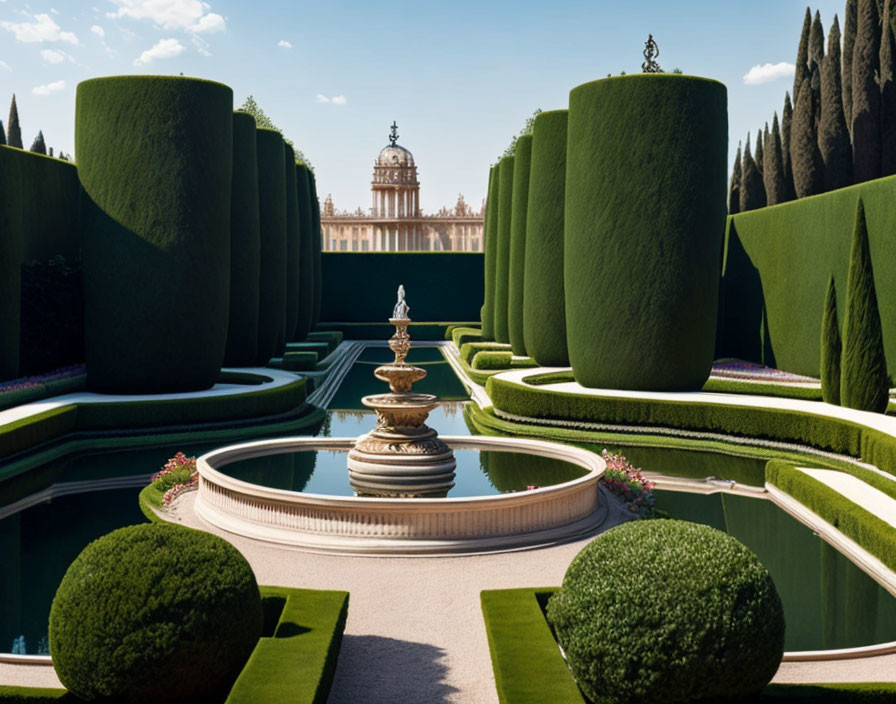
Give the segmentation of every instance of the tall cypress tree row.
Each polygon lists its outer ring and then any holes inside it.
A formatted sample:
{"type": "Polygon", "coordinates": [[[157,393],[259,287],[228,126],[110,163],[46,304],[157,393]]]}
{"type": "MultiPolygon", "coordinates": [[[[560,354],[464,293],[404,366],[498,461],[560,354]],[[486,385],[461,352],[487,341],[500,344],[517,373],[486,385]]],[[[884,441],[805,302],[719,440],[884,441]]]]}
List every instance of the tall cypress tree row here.
{"type": "Polygon", "coordinates": [[[809,46],[808,51],[808,59],[809,65],[815,63],[821,66],[824,56],[824,31],[820,16],[820,12],[816,11],[810,32],[809,46]]]}
{"type": "Polygon", "coordinates": [[[748,133],[744,154],[742,168],[742,184],[740,194],[740,211],[744,212],[764,207],[766,203],[765,191],[763,182],[750,148],[750,136],[748,133]]]}
{"type": "Polygon", "coordinates": [[[22,149],[23,147],[21,132],[15,94],[13,94],[11,103],[7,128],[7,137],[8,145],[22,149]]]}
{"type": "Polygon", "coordinates": [[[732,174],[729,186],[728,207],[728,211],[729,215],[737,214],[740,210],[740,194],[742,178],[742,153],[741,144],[739,143],[733,167],[732,174]]]}
{"type": "Polygon", "coordinates": [[[840,31],[836,14],[828,38],[828,51],[822,64],[821,114],[818,131],[818,144],[824,166],[824,190],[828,191],[838,189],[852,184],[852,149],[843,109],[841,82],[840,31]]]}
{"type": "Polygon", "coordinates": [[[842,82],[843,108],[847,127],[851,136],[852,126],[852,102],[853,98],[852,69],[857,26],[857,0],[847,0],[845,12],[842,65],[842,82]]]}
{"type": "Polygon", "coordinates": [[[793,200],[796,198],[793,180],[792,164],[790,157],[790,147],[793,116],[793,109],[791,101],[790,93],[786,91],[784,107],[782,114],[781,132],[782,140],[782,160],[784,176],[785,202],[793,200]]]}
{"type": "MultiPolygon", "coordinates": [[[[763,177],[764,159],[763,130],[760,128],[757,132],[755,149],[754,154],[754,159],[761,181],[763,177]]],[[[764,188],[764,183],[762,187],[764,188]]]]}
{"type": "Polygon", "coordinates": [[[803,79],[794,110],[790,149],[795,191],[798,198],[814,195],[822,192],[824,184],[824,167],[818,145],[815,114],[816,110],[814,95],[810,87],[810,80],[808,76],[803,79]]]}
{"type": "Polygon", "coordinates": [[[829,280],[822,320],[821,337],[821,384],[823,401],[831,404],[840,405],[841,362],[842,341],[840,336],[835,283],[832,275],[829,280]]]}
{"type": "Polygon", "coordinates": [[[38,134],[34,140],[29,151],[36,153],[45,155],[47,154],[47,150],[44,138],[42,131],[39,131],[38,134]]]}
{"type": "Polygon", "coordinates": [[[481,311],[481,325],[483,340],[494,340],[494,305],[497,244],[498,183],[498,175],[499,171],[497,165],[490,167],[484,228],[484,301],[481,311]]]}
{"type": "Polygon", "coordinates": [[[765,160],[763,175],[768,206],[773,205],[787,201],[786,195],[782,157],[782,147],[777,112],[773,118],[772,131],[766,139],[764,156],[765,160]]]}
{"type": "Polygon", "coordinates": [[[0,120],[0,145],[7,145],[6,136],[2,120],[0,120]]]}
{"type": "Polygon", "coordinates": [[[851,250],[844,320],[840,399],[842,406],[863,410],[883,413],[887,409],[889,383],[883,341],[881,322],[878,307],[868,237],[867,226],[863,201],[859,198],[851,250]]]}
{"type": "Polygon", "coordinates": [[[881,172],[880,128],[880,89],[877,82],[880,66],[879,60],[881,31],[876,0],[859,0],[857,10],[857,29],[852,68],[852,130],[854,181],[858,183],[878,178],[881,172]]]}
{"type": "Polygon", "coordinates": [[[881,126],[881,176],[887,176],[896,173],[896,41],[892,27],[893,13],[892,0],[887,0],[881,27],[882,33],[879,59],[880,69],[881,112],[880,116],[881,126]]]}
{"type": "Polygon", "coordinates": [[[793,98],[795,102],[798,98],[798,94],[803,80],[808,74],[809,44],[812,25],[812,18],[810,8],[807,6],[804,20],[795,65],[795,71],[793,91],[793,98]]]}

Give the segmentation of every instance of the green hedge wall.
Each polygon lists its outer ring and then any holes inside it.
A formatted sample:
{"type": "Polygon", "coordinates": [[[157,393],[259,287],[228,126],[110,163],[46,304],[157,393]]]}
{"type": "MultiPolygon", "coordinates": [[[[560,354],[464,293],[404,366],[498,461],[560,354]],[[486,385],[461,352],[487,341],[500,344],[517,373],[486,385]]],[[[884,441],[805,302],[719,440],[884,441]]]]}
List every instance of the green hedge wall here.
{"type": "Polygon", "coordinates": [[[718,355],[765,362],[792,372],[818,377],[820,370],[820,340],[822,315],[829,278],[834,276],[839,311],[845,311],[850,249],[858,198],[864,203],[872,263],[889,373],[896,376],[896,316],[891,314],[896,301],[896,260],[892,255],[892,234],[896,229],[896,175],[823,194],[728,217],[723,273],[718,355]]]}
{"type": "Polygon", "coordinates": [[[298,306],[298,318],[292,341],[301,341],[306,339],[311,330],[312,323],[314,296],[314,270],[312,213],[309,171],[305,165],[300,164],[295,166],[299,213],[300,235],[298,306]]]}
{"type": "Polygon", "coordinates": [[[514,166],[514,156],[503,157],[499,163],[498,206],[496,237],[497,242],[496,247],[495,269],[494,336],[497,342],[510,343],[508,319],[509,293],[510,247],[514,166]]]}
{"type": "Polygon", "coordinates": [[[499,179],[499,167],[495,165],[490,168],[483,236],[484,242],[484,301],[481,311],[482,336],[487,340],[494,339],[494,306],[497,245],[496,232],[497,222],[499,179]]]}
{"type": "Polygon", "coordinates": [[[79,216],[79,208],[81,187],[78,178],[78,170],[74,163],[30,152],[21,152],[21,177],[27,190],[23,192],[23,258],[25,262],[36,260],[45,261],[55,256],[60,255],[71,261],[81,257],[81,238],[79,216]]]}
{"type": "Polygon", "coordinates": [[[476,321],[479,317],[482,303],[483,257],[482,253],[408,253],[386,252],[348,253],[325,252],[322,257],[323,273],[323,301],[322,320],[329,322],[360,322],[387,323],[395,303],[399,284],[405,286],[411,317],[415,321],[476,321]]]}
{"type": "Polygon", "coordinates": [[[300,227],[295,155],[294,150],[289,144],[284,144],[285,156],[284,162],[285,170],[287,217],[286,221],[287,249],[286,259],[287,279],[285,341],[292,341],[298,324],[299,310],[300,245],[300,227]]]}
{"type": "Polygon", "coordinates": [[[287,281],[286,188],[284,144],[281,134],[275,130],[262,128],[256,131],[258,156],[260,231],[260,282],[258,343],[256,365],[263,366],[272,358],[279,356],[285,344],[287,281]]]}
{"type": "Polygon", "coordinates": [[[230,231],[231,237],[230,304],[229,324],[224,363],[229,366],[248,366],[255,363],[257,350],[259,309],[260,233],[256,123],[253,116],[245,112],[235,111],[233,115],[233,158],[230,231]]]}
{"type": "Polygon", "coordinates": [[[719,265],[724,222],[727,161],[727,92],[723,84],[710,80],[670,74],[643,74],[610,78],[581,85],[571,91],[569,105],[565,213],[564,278],[569,355],[577,382],[590,387],[667,390],[700,388],[708,377],[713,359],[716,329],[719,265]]]}
{"type": "Polygon", "coordinates": [[[186,391],[208,388],[217,380],[225,348],[229,316],[230,232],[229,224],[233,142],[232,92],[229,87],[209,81],[179,77],[122,76],[84,81],[77,88],[75,138],[78,174],[85,193],[83,242],[87,379],[90,390],[116,393],[186,391]]]}
{"type": "Polygon", "coordinates": [[[529,196],[531,158],[533,139],[532,135],[524,135],[518,138],[516,145],[512,193],[512,208],[508,279],[508,333],[514,355],[523,356],[527,355],[524,337],[524,293],[525,251],[527,235],[527,215],[529,196]]]}
{"type": "Polygon", "coordinates": [[[22,205],[23,191],[22,185],[21,150],[0,145],[0,381],[18,377],[19,361],[21,276],[21,266],[24,246],[23,240],[22,205]]]}
{"type": "Polygon", "coordinates": [[[524,340],[527,353],[542,366],[569,366],[565,311],[563,271],[567,122],[568,110],[558,110],[540,113],[534,122],[527,216],[523,305],[524,340]]]}
{"type": "Polygon", "coordinates": [[[312,328],[314,328],[322,318],[323,286],[322,251],[322,233],[320,217],[320,204],[316,188],[316,180],[313,172],[309,171],[311,198],[312,224],[313,285],[312,328]]]}

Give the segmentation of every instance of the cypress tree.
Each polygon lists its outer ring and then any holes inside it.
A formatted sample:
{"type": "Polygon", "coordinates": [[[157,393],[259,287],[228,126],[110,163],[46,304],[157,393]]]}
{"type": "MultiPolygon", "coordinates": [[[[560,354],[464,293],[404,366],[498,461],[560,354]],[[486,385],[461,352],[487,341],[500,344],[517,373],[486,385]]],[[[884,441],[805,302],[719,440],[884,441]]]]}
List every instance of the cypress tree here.
{"type": "Polygon", "coordinates": [[[813,92],[810,87],[810,79],[807,75],[803,80],[794,111],[790,151],[796,197],[801,198],[822,192],[824,180],[824,168],[818,145],[817,133],[815,127],[815,109],[813,92]]]}
{"type": "Polygon", "coordinates": [[[821,337],[821,383],[823,400],[828,404],[840,405],[841,359],[842,343],[839,328],[835,282],[832,275],[829,280],[822,320],[821,337]]]}
{"type": "Polygon", "coordinates": [[[794,102],[798,99],[798,94],[803,80],[808,74],[809,45],[812,23],[811,8],[807,7],[804,19],[795,66],[795,71],[793,93],[794,102]]]}
{"type": "MultiPolygon", "coordinates": [[[[841,405],[851,408],[884,413],[887,409],[889,381],[883,343],[882,328],[877,302],[869,244],[864,205],[860,197],[857,207],[856,219],[852,242],[847,286],[843,336],[840,397],[841,405]]],[[[867,0],[873,5],[873,0],[867,0]]]]}
{"type": "Polygon", "coordinates": [[[31,146],[30,151],[36,153],[46,155],[47,153],[45,141],[41,130],[38,134],[34,140],[31,146]]]}
{"type": "Polygon", "coordinates": [[[15,94],[14,93],[12,98],[7,126],[7,138],[9,146],[15,147],[23,149],[23,145],[22,140],[15,94]]]}
{"type": "Polygon", "coordinates": [[[782,114],[781,132],[782,140],[782,161],[784,176],[785,202],[793,200],[796,198],[793,180],[792,163],[790,157],[790,148],[793,114],[793,110],[791,100],[790,93],[786,91],[784,107],[782,114]]]}
{"type": "Polygon", "coordinates": [[[741,144],[739,143],[733,167],[732,174],[729,186],[728,209],[729,215],[737,214],[740,210],[740,193],[742,178],[742,161],[741,144]]]}
{"type": "Polygon", "coordinates": [[[852,184],[852,149],[843,109],[843,103],[841,86],[840,33],[838,20],[836,14],[828,39],[828,50],[822,64],[821,95],[821,114],[818,132],[818,144],[824,166],[824,190],[828,191],[838,189],[852,184]]]}
{"type": "Polygon", "coordinates": [[[876,0],[859,0],[857,11],[857,29],[852,68],[852,132],[854,179],[858,183],[878,178],[881,172],[880,136],[880,91],[877,81],[880,66],[879,61],[881,32],[876,0]]]}
{"type": "Polygon", "coordinates": [[[742,181],[740,195],[740,211],[744,212],[764,207],[766,202],[764,185],[756,164],[750,149],[750,136],[748,133],[744,154],[742,168],[742,181]]]}
{"type": "Polygon", "coordinates": [[[765,139],[765,161],[763,175],[768,206],[773,205],[787,201],[786,195],[782,157],[782,147],[777,113],[774,113],[772,128],[770,135],[765,139]]]}
{"type": "Polygon", "coordinates": [[[853,95],[852,84],[852,68],[857,26],[857,0],[847,0],[845,12],[842,65],[842,81],[843,109],[847,127],[851,136],[852,124],[852,103],[853,95]]]}
{"type": "Polygon", "coordinates": [[[761,128],[757,131],[756,144],[754,154],[754,159],[761,179],[763,177],[764,163],[764,155],[763,132],[761,128]]]}
{"type": "Polygon", "coordinates": [[[810,65],[814,62],[821,66],[824,56],[824,31],[820,16],[820,12],[817,10],[811,27],[810,34],[808,52],[808,61],[810,65]]]}
{"type": "Polygon", "coordinates": [[[4,129],[2,120],[0,120],[0,145],[5,145],[7,144],[6,139],[6,134],[4,129]]]}
{"type": "Polygon", "coordinates": [[[896,173],[896,41],[892,27],[893,12],[892,0],[887,0],[882,23],[882,33],[879,59],[880,67],[880,80],[881,102],[880,110],[881,134],[881,176],[887,176],[896,173]]]}

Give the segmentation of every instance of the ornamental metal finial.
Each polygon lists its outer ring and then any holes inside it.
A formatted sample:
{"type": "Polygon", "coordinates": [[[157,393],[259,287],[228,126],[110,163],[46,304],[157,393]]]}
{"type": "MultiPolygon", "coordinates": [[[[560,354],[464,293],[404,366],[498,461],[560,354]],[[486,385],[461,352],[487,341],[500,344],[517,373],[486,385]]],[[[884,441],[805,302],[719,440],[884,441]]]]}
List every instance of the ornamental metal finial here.
{"type": "Polygon", "coordinates": [[[645,60],[642,64],[642,73],[662,73],[663,71],[655,59],[659,56],[659,51],[658,46],[653,37],[651,33],[646,43],[643,53],[645,60]]]}
{"type": "Polygon", "coordinates": [[[391,126],[391,132],[389,138],[391,146],[396,146],[397,141],[399,137],[397,130],[397,124],[394,120],[391,126]]]}

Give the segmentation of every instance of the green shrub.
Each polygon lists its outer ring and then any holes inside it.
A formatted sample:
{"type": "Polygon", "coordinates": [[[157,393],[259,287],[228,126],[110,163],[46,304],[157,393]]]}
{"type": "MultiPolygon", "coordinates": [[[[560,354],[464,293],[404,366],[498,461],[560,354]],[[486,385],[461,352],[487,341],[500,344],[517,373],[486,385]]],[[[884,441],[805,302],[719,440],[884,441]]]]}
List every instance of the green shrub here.
{"type": "Polygon", "coordinates": [[[524,328],[524,340],[527,352],[541,366],[569,366],[564,297],[564,208],[566,165],[567,110],[557,110],[538,114],[534,122],[527,217],[523,306],[524,328]]]}
{"type": "Polygon", "coordinates": [[[841,362],[842,341],[840,336],[835,282],[831,275],[826,296],[822,320],[821,355],[821,375],[822,397],[825,402],[836,405],[840,404],[841,362]]]}
{"type": "Polygon", "coordinates": [[[22,193],[21,150],[0,145],[0,223],[0,308],[0,381],[19,377],[19,355],[20,333],[21,266],[23,254],[22,193]]]}
{"type": "Polygon", "coordinates": [[[508,352],[512,355],[509,345],[503,343],[489,342],[467,342],[461,345],[459,353],[462,360],[468,365],[472,366],[473,360],[476,355],[484,351],[491,351],[508,352]]]}
{"type": "Polygon", "coordinates": [[[257,366],[265,366],[270,358],[280,356],[285,342],[287,278],[286,211],[286,188],[284,142],[279,132],[269,129],[256,129],[259,183],[260,243],[260,281],[258,346],[256,360],[257,366]]]}
{"type": "Polygon", "coordinates": [[[229,87],[209,81],[181,77],[123,76],[93,79],[78,84],[76,102],[75,148],[78,156],[77,171],[84,192],[83,243],[87,383],[90,390],[113,393],[180,392],[210,388],[217,379],[225,351],[229,310],[230,248],[229,224],[233,141],[232,92],[229,87]]]}
{"type": "Polygon", "coordinates": [[[479,351],[474,355],[471,365],[474,369],[481,370],[510,369],[513,356],[513,351],[479,351]]]}
{"type": "Polygon", "coordinates": [[[565,202],[564,275],[568,351],[577,382],[589,387],[662,390],[700,389],[708,377],[714,354],[720,256],[725,214],[727,131],[727,98],[725,86],[715,81],[673,74],[643,74],[598,80],[578,87],[570,92],[565,202]]]}
{"type": "Polygon", "coordinates": [[[496,234],[494,324],[494,337],[497,342],[510,343],[508,321],[510,250],[510,239],[511,235],[514,156],[508,156],[501,159],[498,165],[499,170],[498,185],[498,209],[496,234]]]}
{"type": "Polygon", "coordinates": [[[494,339],[494,306],[497,245],[497,227],[499,180],[499,169],[497,165],[490,167],[483,235],[484,267],[484,300],[480,316],[483,337],[488,340],[494,339]]]}
{"type": "Polygon", "coordinates": [[[283,368],[292,371],[309,371],[314,369],[319,360],[319,356],[318,352],[312,351],[297,351],[293,352],[286,352],[283,357],[282,364],[283,368]]]}
{"type": "Polygon", "coordinates": [[[484,339],[484,333],[479,329],[462,326],[454,326],[451,332],[451,338],[459,349],[468,342],[481,341],[484,339]]]}
{"type": "Polygon", "coordinates": [[[521,135],[516,142],[514,172],[513,176],[511,230],[509,252],[508,291],[508,332],[514,355],[527,356],[524,337],[524,296],[525,252],[527,233],[527,213],[529,196],[530,168],[533,139],[532,135],[521,135]]]}
{"type": "Polygon", "coordinates": [[[233,157],[230,220],[230,244],[231,250],[229,327],[224,362],[225,366],[252,366],[256,361],[258,335],[260,271],[260,237],[257,141],[255,120],[249,113],[237,111],[233,113],[233,157]]]}
{"type": "Polygon", "coordinates": [[[286,210],[286,270],[287,274],[286,297],[286,317],[284,342],[293,340],[298,325],[299,315],[299,302],[301,241],[296,170],[295,153],[292,147],[284,143],[284,154],[286,210]]]}
{"type": "Polygon", "coordinates": [[[299,164],[295,166],[299,214],[300,235],[299,272],[298,307],[298,318],[295,331],[291,341],[301,341],[307,338],[311,330],[312,322],[314,298],[314,236],[312,224],[312,210],[309,171],[305,165],[299,164]]]}
{"type": "Polygon", "coordinates": [[[882,325],[878,307],[863,201],[860,197],[857,205],[856,220],[851,251],[844,318],[843,349],[841,367],[840,404],[846,407],[881,413],[886,411],[889,398],[889,383],[883,341],[882,325]]]}
{"type": "Polygon", "coordinates": [[[777,671],[784,650],[784,619],[781,601],[770,575],[753,553],[734,538],[705,525],[669,520],[634,521],[611,529],[587,545],[572,561],[560,590],[548,601],[547,614],[580,688],[597,704],[676,704],[709,700],[732,701],[760,693],[777,671]]]}
{"type": "Polygon", "coordinates": [[[214,535],[171,524],[146,524],[121,528],[89,544],[68,568],[51,606],[49,629],[50,649],[57,675],[67,689],[80,698],[112,697],[125,702],[222,701],[261,636],[262,612],[258,586],[248,562],[231,544],[214,535]]]}

